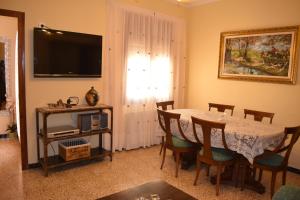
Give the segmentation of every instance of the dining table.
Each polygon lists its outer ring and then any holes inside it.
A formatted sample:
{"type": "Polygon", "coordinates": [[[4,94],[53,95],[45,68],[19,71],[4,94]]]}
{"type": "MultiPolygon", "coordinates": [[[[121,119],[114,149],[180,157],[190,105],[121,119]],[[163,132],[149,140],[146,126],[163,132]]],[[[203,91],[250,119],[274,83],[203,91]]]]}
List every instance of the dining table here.
{"type": "MultiPolygon", "coordinates": [[[[263,154],[266,149],[271,150],[280,144],[284,136],[284,126],[274,123],[273,124],[256,121],[250,118],[245,118],[229,115],[224,112],[205,111],[198,109],[174,109],[167,112],[177,113],[181,114],[180,119],[180,125],[183,132],[187,139],[193,142],[196,142],[193,131],[193,127],[191,119],[191,116],[210,121],[221,122],[226,124],[224,132],[225,132],[225,137],[226,143],[229,149],[237,153],[242,159],[247,161],[249,169],[256,156],[263,154]]],[[[212,129],[211,138],[211,147],[224,148],[222,138],[221,130],[217,129],[212,129]]],[[[247,181],[251,186],[249,187],[261,194],[265,191],[262,185],[254,180],[248,180],[247,181]]],[[[171,121],[171,132],[179,138],[183,139],[179,132],[177,123],[175,121],[171,121]]],[[[196,126],[197,134],[201,142],[203,141],[202,130],[200,126],[196,126]]]]}

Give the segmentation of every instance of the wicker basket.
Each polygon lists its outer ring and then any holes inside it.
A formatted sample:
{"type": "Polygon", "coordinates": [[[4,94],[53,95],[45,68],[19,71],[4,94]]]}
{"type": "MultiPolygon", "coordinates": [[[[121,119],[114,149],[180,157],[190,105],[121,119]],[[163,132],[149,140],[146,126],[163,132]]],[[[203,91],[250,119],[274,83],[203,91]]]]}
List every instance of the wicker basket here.
{"type": "Polygon", "coordinates": [[[91,147],[90,143],[89,143],[85,140],[82,138],[78,138],[76,139],[66,140],[59,143],[59,155],[66,161],[76,160],[79,159],[83,158],[90,157],[91,147]]]}

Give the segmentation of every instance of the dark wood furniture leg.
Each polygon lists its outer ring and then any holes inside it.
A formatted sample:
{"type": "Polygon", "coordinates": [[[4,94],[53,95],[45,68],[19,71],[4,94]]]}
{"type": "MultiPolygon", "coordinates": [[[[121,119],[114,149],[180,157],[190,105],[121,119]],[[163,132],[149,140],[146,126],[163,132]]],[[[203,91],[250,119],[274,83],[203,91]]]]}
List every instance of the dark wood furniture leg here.
{"type": "Polygon", "coordinates": [[[162,139],[161,144],[160,154],[159,152],[160,156],[161,154],[163,149],[164,143],[164,136],[162,136],[161,139],[162,139]]]}
{"type": "MultiPolygon", "coordinates": [[[[264,186],[252,176],[251,176],[253,173],[249,163],[248,160],[241,155],[238,162],[240,163],[239,166],[226,167],[224,171],[221,175],[221,182],[222,184],[231,185],[236,187],[240,186],[242,190],[245,188],[256,192],[260,194],[266,193],[265,192],[265,186],[264,186]],[[243,166],[241,166],[241,162],[243,166]]],[[[181,168],[183,169],[187,169],[196,163],[196,155],[193,161],[192,162],[191,157],[183,154],[182,157],[182,161],[181,168]]],[[[216,176],[211,177],[211,182],[216,185],[216,176]]],[[[209,166],[207,166],[208,168],[207,174],[209,174],[209,166]]]]}
{"type": "Polygon", "coordinates": [[[40,160],[40,145],[39,140],[40,142],[39,135],[39,130],[40,132],[39,128],[40,130],[39,125],[39,114],[36,110],[36,131],[37,135],[36,133],[37,145],[37,161],[39,164],[40,160]]]}
{"type": "Polygon", "coordinates": [[[99,151],[102,151],[103,147],[103,139],[102,141],[103,134],[99,134],[99,147],[98,145],[99,151]]]}
{"type": "Polygon", "coordinates": [[[113,157],[113,108],[110,108],[111,116],[111,120],[110,127],[111,131],[110,135],[111,133],[110,138],[110,148],[111,146],[110,155],[110,161],[112,161],[113,157]]]}
{"type": "Polygon", "coordinates": [[[271,185],[271,197],[273,197],[274,193],[275,184],[276,182],[276,178],[277,172],[272,172],[271,185]]]}
{"type": "Polygon", "coordinates": [[[181,169],[188,169],[192,166],[196,164],[197,157],[197,153],[198,151],[193,152],[195,153],[183,154],[185,153],[181,154],[181,169]]]}
{"type": "Polygon", "coordinates": [[[285,185],[286,183],[286,174],[287,170],[286,168],[283,172],[282,179],[282,185],[285,185]]]}
{"type": "Polygon", "coordinates": [[[48,115],[47,114],[43,114],[43,133],[44,141],[46,142],[44,142],[43,146],[44,158],[43,157],[44,161],[44,167],[43,165],[44,170],[44,174],[47,178],[48,174],[48,143],[46,141],[47,141],[46,137],[47,139],[47,119],[48,115]]]}
{"type": "MultiPolygon", "coordinates": [[[[265,186],[264,186],[259,182],[255,180],[254,179],[252,175],[252,170],[248,161],[248,160],[241,155],[239,158],[238,163],[239,161],[239,166],[235,167],[233,166],[229,167],[225,167],[224,171],[221,175],[221,183],[224,184],[228,185],[237,186],[237,183],[239,183],[242,190],[244,189],[248,189],[256,192],[260,194],[266,193],[265,192],[265,186]],[[238,173],[236,177],[235,174],[237,173],[238,170],[238,173]],[[234,169],[238,167],[240,169],[234,169]]],[[[215,185],[217,180],[216,176],[212,176],[214,177],[211,177],[211,183],[215,185]]]]}

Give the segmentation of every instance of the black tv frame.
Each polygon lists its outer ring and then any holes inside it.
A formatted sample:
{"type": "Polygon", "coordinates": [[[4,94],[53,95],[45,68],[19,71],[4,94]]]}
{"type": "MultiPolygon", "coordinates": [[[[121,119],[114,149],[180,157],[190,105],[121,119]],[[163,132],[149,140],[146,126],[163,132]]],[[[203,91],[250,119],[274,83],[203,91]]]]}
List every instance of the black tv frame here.
{"type": "MultiPolygon", "coordinates": [[[[45,74],[35,73],[36,61],[36,50],[35,45],[33,45],[34,51],[34,65],[33,74],[35,78],[101,78],[102,76],[102,59],[103,37],[102,35],[98,35],[83,33],[67,31],[52,29],[48,28],[44,28],[34,27],[34,33],[36,30],[48,32],[47,31],[58,33],[68,34],[72,34],[81,35],[86,37],[88,36],[93,37],[95,36],[100,37],[101,48],[100,49],[100,60],[101,58],[100,69],[99,74],[45,74]]],[[[33,39],[35,43],[36,38],[34,36],[33,39]]]]}

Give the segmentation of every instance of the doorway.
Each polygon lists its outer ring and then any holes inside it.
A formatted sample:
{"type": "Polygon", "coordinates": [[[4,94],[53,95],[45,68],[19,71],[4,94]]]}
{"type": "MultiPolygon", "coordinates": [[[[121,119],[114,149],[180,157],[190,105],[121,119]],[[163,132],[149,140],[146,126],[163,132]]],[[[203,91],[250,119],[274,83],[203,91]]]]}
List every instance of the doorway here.
{"type": "Polygon", "coordinates": [[[15,18],[17,19],[17,31],[18,33],[16,38],[17,42],[16,49],[17,49],[16,53],[17,57],[16,61],[17,67],[17,71],[16,78],[18,81],[16,82],[17,86],[16,93],[15,91],[17,101],[16,102],[16,115],[19,120],[19,136],[21,147],[21,154],[22,168],[23,170],[28,168],[28,157],[27,138],[26,115],[26,109],[25,86],[25,48],[24,50],[25,42],[25,29],[24,25],[25,19],[25,13],[23,12],[0,9],[0,16],[5,16],[15,18]]]}

